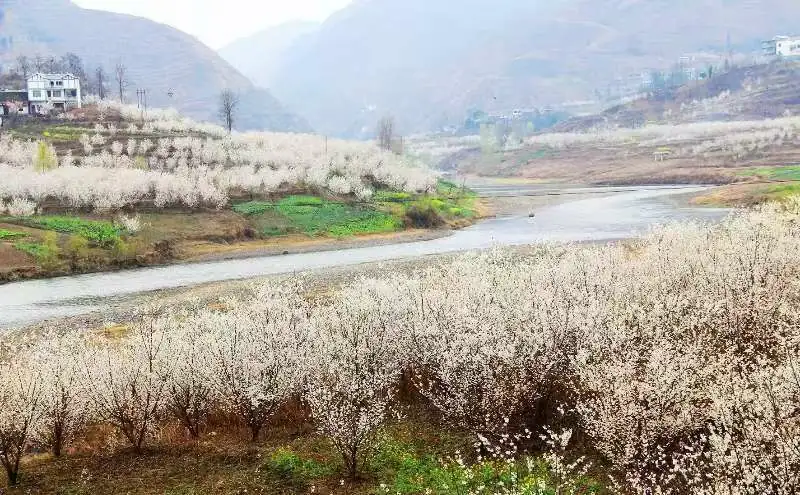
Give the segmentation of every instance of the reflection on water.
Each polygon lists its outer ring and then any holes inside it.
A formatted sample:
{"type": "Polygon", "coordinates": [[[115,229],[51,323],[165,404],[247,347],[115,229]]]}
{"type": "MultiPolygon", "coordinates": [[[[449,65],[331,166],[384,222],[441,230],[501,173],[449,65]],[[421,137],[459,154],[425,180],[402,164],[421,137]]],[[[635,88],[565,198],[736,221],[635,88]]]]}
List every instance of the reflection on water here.
{"type": "Polygon", "coordinates": [[[45,280],[26,281],[0,286],[0,327],[18,326],[56,317],[83,314],[97,309],[100,302],[111,298],[162,289],[191,286],[210,282],[250,278],[265,275],[300,271],[486,248],[502,245],[518,245],[549,241],[568,242],[623,239],[640,234],[656,224],[681,220],[718,220],[726,214],[725,210],[679,208],[666,198],[677,194],[695,192],[703,188],[644,188],[635,191],[571,202],[544,209],[533,218],[522,216],[493,219],[436,240],[317,253],[310,253],[147,268],[121,272],[83,275],[45,280]]]}

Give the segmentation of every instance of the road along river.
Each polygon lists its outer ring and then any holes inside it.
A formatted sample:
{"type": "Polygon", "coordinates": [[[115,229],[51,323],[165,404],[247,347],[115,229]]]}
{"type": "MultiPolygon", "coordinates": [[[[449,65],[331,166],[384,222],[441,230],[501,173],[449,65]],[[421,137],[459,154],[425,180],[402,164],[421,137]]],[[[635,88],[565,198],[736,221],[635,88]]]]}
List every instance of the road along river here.
{"type": "Polygon", "coordinates": [[[13,283],[0,286],[0,328],[23,326],[54,318],[84,314],[102,308],[103,301],[158,290],[194,286],[211,282],[242,279],[374,262],[414,258],[422,256],[488,248],[501,245],[511,246],[545,242],[575,242],[619,240],[636,236],[657,224],[685,220],[717,221],[727,215],[727,210],[689,208],[674,200],[676,196],[700,192],[703,187],[585,188],[562,191],[549,190],[540,186],[487,186],[476,188],[481,195],[498,197],[561,194],[574,194],[578,199],[542,209],[533,217],[523,214],[509,215],[487,220],[439,239],[399,244],[355,248],[336,251],[318,252],[153,267],[119,272],[91,274],[13,283]]]}

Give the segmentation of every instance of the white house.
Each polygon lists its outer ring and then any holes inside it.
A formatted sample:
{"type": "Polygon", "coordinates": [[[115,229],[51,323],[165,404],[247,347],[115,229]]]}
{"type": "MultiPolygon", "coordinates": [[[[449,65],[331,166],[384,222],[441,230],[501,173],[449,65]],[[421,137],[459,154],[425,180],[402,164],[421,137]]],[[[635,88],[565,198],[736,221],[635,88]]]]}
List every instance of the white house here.
{"type": "Polygon", "coordinates": [[[79,78],[70,73],[56,74],[34,73],[27,80],[28,99],[31,113],[41,113],[50,106],[54,109],[65,110],[82,107],[82,96],[79,78]]]}
{"type": "Polygon", "coordinates": [[[770,55],[785,57],[791,57],[800,56],[800,36],[776,36],[771,40],[763,43],[765,52],[770,55]]]}

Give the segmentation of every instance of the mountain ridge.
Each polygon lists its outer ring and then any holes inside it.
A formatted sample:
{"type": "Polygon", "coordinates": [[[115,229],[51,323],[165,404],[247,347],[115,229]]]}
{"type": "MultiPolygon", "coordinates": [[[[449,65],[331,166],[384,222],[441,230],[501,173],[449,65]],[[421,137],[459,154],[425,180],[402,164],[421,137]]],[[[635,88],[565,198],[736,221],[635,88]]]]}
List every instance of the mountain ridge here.
{"type": "Polygon", "coordinates": [[[282,58],[288,49],[303,36],[310,34],[319,27],[319,23],[307,21],[291,21],[258,32],[237,40],[218,50],[220,55],[257,85],[266,88],[270,87],[277,69],[282,62],[282,58]],[[257,57],[253,56],[250,49],[255,46],[260,50],[257,57]]]}
{"type": "Polygon", "coordinates": [[[515,108],[542,107],[595,98],[595,92],[615,82],[653,68],[667,68],[685,56],[701,61],[722,60],[730,49],[740,54],[757,54],[761,39],[792,31],[794,18],[800,15],[800,3],[787,0],[765,0],[757,5],[745,0],[668,1],[664,0],[495,0],[462,0],[456,6],[449,0],[372,0],[352,3],[289,48],[269,87],[276,96],[308,119],[322,133],[361,137],[372,134],[376,122],[387,113],[395,116],[402,132],[426,131],[462,119],[471,107],[497,113],[515,108]]]}

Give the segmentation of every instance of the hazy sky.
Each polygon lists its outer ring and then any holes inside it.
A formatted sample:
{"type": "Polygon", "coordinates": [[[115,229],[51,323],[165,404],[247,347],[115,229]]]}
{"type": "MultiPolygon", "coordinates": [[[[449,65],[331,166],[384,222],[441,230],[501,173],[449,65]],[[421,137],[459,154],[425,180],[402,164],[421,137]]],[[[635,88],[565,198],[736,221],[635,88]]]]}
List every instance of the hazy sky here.
{"type": "Polygon", "coordinates": [[[196,36],[212,48],[218,49],[230,42],[268,27],[294,20],[314,20],[321,21],[337,10],[349,4],[351,0],[72,0],[81,7],[136,15],[174,26],[181,30],[196,36]]]}

